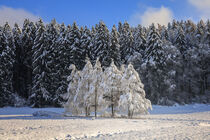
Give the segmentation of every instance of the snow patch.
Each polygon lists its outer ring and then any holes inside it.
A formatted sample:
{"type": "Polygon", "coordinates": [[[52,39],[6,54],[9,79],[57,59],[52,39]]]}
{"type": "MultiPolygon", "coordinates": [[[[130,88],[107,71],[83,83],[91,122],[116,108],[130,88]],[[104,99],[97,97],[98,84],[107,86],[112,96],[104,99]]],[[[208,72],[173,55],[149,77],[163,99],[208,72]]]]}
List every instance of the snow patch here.
{"type": "Polygon", "coordinates": [[[47,111],[37,111],[33,113],[33,116],[40,117],[44,117],[42,116],[47,117],[62,117],[63,115],[55,112],[47,111]]]}

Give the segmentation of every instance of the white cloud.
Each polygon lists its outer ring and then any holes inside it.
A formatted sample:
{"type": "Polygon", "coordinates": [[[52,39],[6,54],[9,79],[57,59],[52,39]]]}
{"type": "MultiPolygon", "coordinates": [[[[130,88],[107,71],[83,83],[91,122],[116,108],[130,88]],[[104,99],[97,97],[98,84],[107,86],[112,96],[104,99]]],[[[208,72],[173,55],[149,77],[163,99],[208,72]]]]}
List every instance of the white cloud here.
{"type": "Polygon", "coordinates": [[[200,18],[205,19],[206,19],[210,18],[210,0],[188,0],[188,2],[192,5],[199,11],[200,17],[200,18]]]}
{"type": "Polygon", "coordinates": [[[173,14],[171,10],[163,6],[160,8],[147,8],[145,12],[143,14],[139,13],[135,13],[132,17],[131,15],[130,23],[135,26],[140,23],[144,26],[148,26],[152,24],[153,23],[155,23],[157,25],[158,22],[161,25],[167,25],[169,21],[170,22],[171,22],[173,18],[173,14]]]}
{"type": "Polygon", "coordinates": [[[4,6],[1,6],[0,9],[0,25],[4,25],[6,21],[7,22],[12,26],[16,23],[21,27],[22,27],[23,23],[26,18],[33,22],[38,21],[39,17],[40,16],[37,16],[29,12],[22,9],[16,9],[4,6]]]}

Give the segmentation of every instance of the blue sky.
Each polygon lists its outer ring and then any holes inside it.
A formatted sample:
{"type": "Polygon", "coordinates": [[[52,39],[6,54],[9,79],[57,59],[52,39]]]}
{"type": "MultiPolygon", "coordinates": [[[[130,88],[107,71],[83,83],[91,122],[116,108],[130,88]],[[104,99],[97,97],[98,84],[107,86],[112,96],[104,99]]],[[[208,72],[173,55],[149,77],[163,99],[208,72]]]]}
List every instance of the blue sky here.
{"type": "Polygon", "coordinates": [[[59,23],[72,24],[75,20],[78,25],[82,26],[86,25],[90,27],[95,24],[102,20],[105,22],[108,27],[110,27],[114,24],[118,24],[119,21],[127,21],[134,26],[138,24],[142,24],[147,27],[152,22],[163,24],[165,24],[173,19],[180,20],[185,20],[190,19],[196,22],[201,19],[206,19],[210,18],[210,0],[0,0],[0,24],[2,24],[8,20],[10,24],[14,24],[15,21],[21,24],[24,18],[28,18],[35,22],[40,16],[45,22],[50,22],[54,17],[59,23]]]}

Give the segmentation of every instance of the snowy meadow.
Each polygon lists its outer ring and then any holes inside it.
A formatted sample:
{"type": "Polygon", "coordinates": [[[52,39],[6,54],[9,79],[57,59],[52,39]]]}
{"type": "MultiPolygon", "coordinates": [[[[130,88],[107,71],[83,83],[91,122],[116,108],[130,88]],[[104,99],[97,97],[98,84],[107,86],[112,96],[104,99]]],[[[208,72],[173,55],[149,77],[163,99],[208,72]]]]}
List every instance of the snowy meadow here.
{"type": "Polygon", "coordinates": [[[134,119],[116,118],[105,118],[101,117],[95,118],[94,115],[90,117],[63,117],[64,112],[64,108],[35,108],[23,107],[19,108],[9,107],[0,108],[0,140],[7,140],[12,139],[16,140],[21,139],[35,139],[39,140],[50,139],[59,140],[64,139],[68,140],[73,139],[108,139],[106,140],[115,139],[186,139],[197,139],[208,140],[210,137],[210,105],[202,104],[191,104],[182,106],[178,105],[174,106],[161,106],[153,105],[153,110],[147,115],[141,115],[134,119]]]}

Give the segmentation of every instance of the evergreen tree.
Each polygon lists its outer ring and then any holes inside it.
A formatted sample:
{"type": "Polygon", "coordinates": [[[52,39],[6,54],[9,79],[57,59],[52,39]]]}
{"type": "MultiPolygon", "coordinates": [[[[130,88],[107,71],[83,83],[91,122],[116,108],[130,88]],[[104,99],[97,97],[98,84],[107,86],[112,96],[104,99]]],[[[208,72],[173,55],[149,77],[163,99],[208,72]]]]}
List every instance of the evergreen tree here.
{"type": "Polygon", "coordinates": [[[15,92],[19,93],[20,96],[24,98],[28,96],[27,93],[27,88],[25,84],[26,84],[25,77],[25,73],[24,73],[25,71],[23,63],[24,60],[23,55],[23,48],[24,50],[22,42],[21,35],[22,34],[20,29],[17,24],[15,24],[13,29],[13,33],[14,43],[16,49],[15,50],[15,54],[16,58],[15,56],[14,71],[14,75],[13,79],[14,83],[14,88],[15,92]]]}
{"type": "Polygon", "coordinates": [[[90,58],[92,54],[91,53],[92,41],[91,43],[92,39],[92,35],[90,30],[85,26],[84,32],[83,33],[81,37],[81,47],[85,52],[85,56],[89,58],[90,58]]]}
{"type": "Polygon", "coordinates": [[[203,21],[201,20],[197,25],[196,32],[195,30],[194,37],[195,40],[194,43],[195,46],[201,43],[204,33],[204,31],[205,25],[203,21]]]}
{"type": "Polygon", "coordinates": [[[119,41],[121,53],[121,59],[122,63],[126,64],[130,57],[134,54],[135,51],[134,44],[133,45],[134,41],[133,35],[128,23],[126,21],[123,25],[122,33],[120,34],[120,38],[119,40],[121,41],[119,41]]]}
{"type": "Polygon", "coordinates": [[[77,67],[77,69],[81,70],[85,63],[85,52],[83,48],[81,48],[81,43],[80,41],[81,37],[81,33],[76,23],[77,22],[74,22],[71,29],[69,39],[70,39],[72,43],[70,47],[71,52],[70,53],[70,60],[72,63],[73,64],[77,67]]]}
{"type": "Polygon", "coordinates": [[[36,27],[34,23],[29,21],[27,18],[24,22],[22,30],[21,39],[21,47],[22,45],[21,56],[21,73],[23,76],[25,82],[25,86],[26,92],[24,94],[25,98],[27,98],[31,95],[32,83],[32,46],[33,48],[36,32],[36,27]]]}
{"type": "Polygon", "coordinates": [[[138,26],[135,30],[136,32],[134,34],[134,47],[136,52],[141,54],[143,57],[144,53],[144,52],[146,48],[146,41],[145,36],[142,30],[143,30],[141,26],[142,25],[138,25],[138,26]]]}
{"type": "Polygon", "coordinates": [[[46,47],[48,54],[46,57],[47,61],[46,65],[49,69],[48,76],[49,74],[49,81],[45,81],[51,86],[47,89],[51,95],[50,95],[52,98],[52,102],[50,103],[54,105],[52,106],[60,106],[60,95],[61,95],[60,91],[57,91],[58,87],[59,87],[60,77],[62,75],[59,75],[60,72],[57,66],[59,65],[59,63],[55,58],[59,57],[59,49],[56,41],[58,40],[59,34],[59,28],[58,24],[57,24],[55,19],[53,19],[46,27],[46,33],[45,31],[46,36],[46,40],[45,45],[48,47],[46,47]]]}
{"type": "Polygon", "coordinates": [[[210,20],[207,20],[205,28],[205,29],[204,33],[205,31],[203,43],[208,45],[209,47],[210,45],[210,20]]]}
{"type": "Polygon", "coordinates": [[[0,70],[1,78],[1,88],[0,86],[1,94],[1,98],[0,100],[4,102],[1,102],[0,106],[3,106],[13,104],[13,102],[12,95],[14,91],[13,88],[13,71],[15,59],[15,47],[11,29],[8,23],[6,23],[3,27],[1,33],[1,41],[0,45],[1,55],[0,57],[1,61],[1,66],[0,70]]]}
{"type": "Polygon", "coordinates": [[[94,26],[92,26],[91,31],[90,35],[91,33],[91,40],[89,46],[88,45],[89,50],[89,54],[86,54],[86,56],[89,55],[88,57],[89,57],[92,64],[93,66],[95,63],[96,58],[94,57],[96,57],[95,50],[95,45],[94,47],[95,43],[96,35],[96,30],[94,26]]]}
{"type": "Polygon", "coordinates": [[[179,26],[178,31],[175,38],[175,43],[174,43],[180,51],[183,56],[183,60],[185,56],[184,56],[187,49],[186,46],[186,42],[184,32],[182,28],[180,27],[179,26]]]}
{"type": "Polygon", "coordinates": [[[9,100],[10,93],[7,88],[7,86],[5,82],[6,72],[6,61],[5,61],[7,53],[6,55],[6,53],[7,49],[6,51],[7,44],[6,39],[4,33],[3,27],[0,27],[0,43],[1,41],[0,46],[0,63],[1,61],[0,70],[0,107],[2,107],[9,104],[9,102],[10,98],[9,100]]]}
{"type": "MultiPolygon", "coordinates": [[[[177,92],[180,92],[178,93],[184,95],[184,92],[183,94],[185,87],[187,79],[186,81],[186,76],[187,68],[186,70],[187,62],[187,44],[185,38],[186,40],[182,27],[179,27],[178,30],[175,40],[175,43],[174,43],[177,48],[178,48],[180,52],[180,56],[178,57],[182,58],[178,61],[180,61],[180,65],[177,66],[176,71],[176,78],[177,88],[177,92]]],[[[182,102],[184,102],[183,100],[182,102]]]]}
{"type": "Polygon", "coordinates": [[[123,25],[120,21],[118,24],[118,31],[120,36],[121,36],[123,29],[123,25]]]}
{"type": "Polygon", "coordinates": [[[150,27],[149,34],[148,32],[147,39],[147,47],[145,51],[145,56],[144,54],[146,61],[148,61],[150,63],[155,63],[162,64],[163,62],[162,55],[163,57],[162,45],[162,41],[161,41],[159,33],[157,32],[155,27],[153,23],[150,27]]]}
{"type": "Polygon", "coordinates": [[[96,33],[95,34],[93,48],[92,50],[94,54],[93,53],[94,57],[94,59],[95,61],[98,57],[100,61],[102,66],[105,67],[109,66],[111,62],[111,59],[109,57],[109,32],[107,26],[103,23],[105,22],[100,21],[98,26],[97,24],[95,28],[96,29],[96,33]]]}
{"type": "Polygon", "coordinates": [[[32,58],[32,67],[33,71],[32,84],[33,84],[32,89],[32,94],[30,97],[30,103],[32,107],[42,107],[48,105],[49,105],[52,100],[52,98],[50,94],[49,88],[51,85],[49,81],[50,81],[50,77],[49,76],[50,72],[50,68],[48,67],[48,63],[49,49],[46,42],[47,41],[46,36],[46,29],[44,25],[42,20],[40,19],[37,25],[36,37],[34,41],[34,46],[32,47],[33,51],[32,58]]]}
{"type": "Polygon", "coordinates": [[[69,60],[70,56],[70,51],[69,46],[68,46],[70,42],[68,39],[68,35],[70,31],[70,26],[67,27],[62,23],[59,30],[60,30],[60,32],[59,36],[55,42],[54,49],[56,56],[55,58],[54,56],[54,63],[55,61],[54,67],[56,71],[54,72],[56,72],[54,76],[56,76],[56,81],[54,82],[58,82],[56,84],[57,89],[55,90],[55,94],[56,93],[54,98],[57,104],[57,105],[61,105],[65,101],[63,98],[67,91],[68,83],[67,78],[70,74],[70,70],[68,68],[71,64],[69,60]]]}
{"type": "Polygon", "coordinates": [[[109,53],[110,57],[108,58],[111,58],[114,62],[117,67],[120,67],[121,64],[120,51],[119,39],[117,38],[119,38],[119,34],[116,29],[115,25],[114,25],[111,32],[110,39],[111,43],[110,41],[109,53]]]}
{"type": "Polygon", "coordinates": [[[193,45],[193,41],[192,41],[194,38],[194,33],[196,30],[196,26],[191,20],[187,20],[187,22],[185,24],[184,29],[183,27],[185,36],[186,44],[189,48],[190,47],[193,45]]]}
{"type": "Polygon", "coordinates": [[[147,97],[154,103],[157,104],[162,96],[164,96],[162,93],[167,90],[167,84],[165,83],[166,77],[166,75],[164,75],[166,68],[166,57],[164,54],[164,48],[162,40],[161,41],[160,36],[155,27],[154,24],[152,24],[149,29],[148,35],[147,38],[147,47],[145,53],[145,58],[143,59],[147,60],[142,64],[143,72],[142,76],[143,75],[144,76],[143,80],[145,85],[145,89],[147,93],[147,97]]]}

